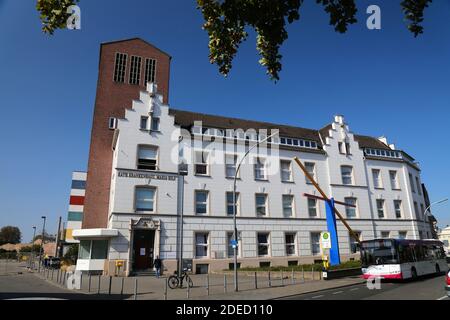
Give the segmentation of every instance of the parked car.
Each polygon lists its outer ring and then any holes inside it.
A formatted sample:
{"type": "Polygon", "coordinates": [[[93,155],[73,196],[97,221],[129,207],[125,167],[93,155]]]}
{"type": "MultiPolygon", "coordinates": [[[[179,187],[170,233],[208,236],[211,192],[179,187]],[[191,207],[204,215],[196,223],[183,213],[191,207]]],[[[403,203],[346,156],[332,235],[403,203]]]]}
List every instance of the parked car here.
{"type": "Polygon", "coordinates": [[[450,298],[450,271],[449,269],[446,275],[446,288],[447,294],[450,298]]]}

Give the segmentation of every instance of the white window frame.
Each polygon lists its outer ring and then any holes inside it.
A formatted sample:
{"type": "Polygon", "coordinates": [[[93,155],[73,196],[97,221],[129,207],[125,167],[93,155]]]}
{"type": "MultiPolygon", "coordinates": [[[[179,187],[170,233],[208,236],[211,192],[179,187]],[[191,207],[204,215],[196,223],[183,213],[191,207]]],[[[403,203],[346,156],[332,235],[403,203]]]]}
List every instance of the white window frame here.
{"type": "Polygon", "coordinates": [[[376,199],[377,217],[380,219],[384,219],[386,218],[385,201],[384,199],[376,199]],[[383,215],[384,216],[380,216],[380,209],[382,213],[383,215]],[[380,208],[379,203],[383,204],[382,205],[381,208],[380,208]]]}
{"type": "Polygon", "coordinates": [[[258,232],[256,233],[257,241],[257,256],[260,257],[267,257],[271,256],[270,247],[271,237],[270,232],[258,232]],[[265,243],[260,243],[259,241],[259,237],[260,233],[262,235],[267,235],[267,242],[265,243]],[[260,249],[259,251],[260,246],[264,246],[267,247],[267,254],[265,255],[260,255],[260,249]]]}
{"type": "Polygon", "coordinates": [[[280,160],[280,171],[281,181],[284,182],[293,182],[292,162],[293,161],[287,160],[280,160]],[[285,177],[283,177],[287,174],[289,177],[289,179],[285,179],[285,177]],[[284,166],[282,165],[287,165],[287,169],[282,167],[284,166]]]}
{"type": "Polygon", "coordinates": [[[341,174],[342,184],[345,185],[354,185],[354,179],[353,166],[347,165],[342,165],[341,168],[341,174]],[[349,173],[343,170],[350,169],[350,174],[347,174],[349,173]],[[346,183],[346,179],[347,179],[350,178],[350,183],[346,183]]]}
{"type": "Polygon", "coordinates": [[[308,216],[310,218],[318,218],[319,216],[318,207],[318,203],[317,199],[311,198],[307,198],[307,202],[308,216]],[[315,210],[315,216],[311,215],[311,211],[313,207],[315,210]],[[310,206],[310,201],[314,201],[314,207],[312,206],[310,206]]]}
{"type": "Polygon", "coordinates": [[[157,198],[157,189],[156,187],[144,186],[136,186],[134,192],[134,208],[135,212],[144,213],[154,213],[156,212],[157,198]],[[152,203],[152,210],[148,210],[143,208],[138,208],[138,201],[137,197],[138,193],[138,190],[149,190],[153,191],[153,197],[154,198],[147,201],[152,203]]]}
{"type": "Polygon", "coordinates": [[[267,217],[269,216],[268,207],[268,194],[264,193],[256,193],[255,196],[255,208],[256,216],[259,217],[267,217]],[[264,209],[265,213],[264,215],[259,213],[258,212],[258,208],[263,207],[260,205],[258,205],[258,201],[257,200],[258,196],[264,196],[264,209]]]}
{"type": "Polygon", "coordinates": [[[358,208],[358,202],[356,197],[345,197],[344,200],[344,202],[349,204],[353,204],[356,206],[354,207],[345,206],[346,217],[351,219],[355,219],[359,217],[358,208]],[[349,216],[348,212],[350,211],[348,210],[354,210],[354,216],[349,216]],[[354,203],[351,202],[354,200],[354,203]]]}
{"type": "MultiPolygon", "coordinates": [[[[312,177],[316,182],[318,182],[316,178],[316,163],[312,162],[305,162],[304,166],[307,171],[312,177]],[[312,170],[313,171],[309,170],[312,166],[312,170]]],[[[305,180],[306,184],[312,184],[312,183],[305,175],[305,180]]]]}
{"type": "Polygon", "coordinates": [[[159,170],[159,148],[158,146],[150,145],[138,145],[137,150],[137,156],[136,167],[138,170],[142,170],[155,171],[159,170]],[[155,157],[154,159],[150,158],[141,158],[140,153],[142,149],[152,149],[155,153],[155,157]],[[141,162],[141,159],[144,160],[154,160],[155,164],[154,165],[154,169],[139,168],[141,167],[139,166],[152,166],[150,163],[146,164],[141,162]]]}
{"type": "Polygon", "coordinates": [[[254,168],[254,179],[258,181],[266,181],[268,180],[267,175],[266,165],[266,161],[265,159],[260,157],[256,157],[255,159],[254,168]],[[258,171],[260,175],[262,172],[262,178],[260,177],[258,177],[258,171]]]}
{"type": "Polygon", "coordinates": [[[403,218],[403,204],[402,200],[396,200],[398,199],[394,200],[393,200],[395,216],[398,220],[399,219],[403,218]],[[397,208],[397,204],[399,204],[399,208],[397,208]],[[398,217],[398,212],[401,215],[399,216],[398,217]]]}
{"type": "Polygon", "coordinates": [[[205,231],[194,232],[194,255],[196,259],[208,259],[210,256],[210,250],[209,246],[210,240],[210,233],[205,231]],[[206,247],[206,255],[204,256],[198,256],[197,253],[197,247],[206,247]],[[197,235],[207,235],[206,238],[206,243],[200,243],[202,244],[197,243],[197,235]]]}
{"type": "MultiPolygon", "coordinates": [[[[237,169],[238,157],[236,154],[225,154],[225,177],[228,178],[234,178],[237,169]],[[229,175],[228,172],[229,169],[233,170],[233,175],[229,175]],[[233,158],[233,163],[229,163],[229,161],[228,161],[232,156],[233,158]]],[[[240,175],[238,171],[236,178],[239,178],[240,175]]]]}
{"type": "Polygon", "coordinates": [[[311,254],[313,256],[318,256],[321,254],[320,243],[320,232],[310,232],[310,236],[311,254]],[[317,242],[313,242],[313,235],[316,236],[317,236],[317,242]],[[316,247],[314,246],[318,246],[318,252],[315,252],[314,248],[316,247]]]}
{"type": "Polygon", "coordinates": [[[283,194],[282,197],[282,209],[283,217],[287,218],[291,218],[295,217],[295,200],[294,195],[288,194],[283,194]],[[290,202],[290,206],[288,207],[285,206],[285,202],[284,201],[285,197],[289,197],[291,201],[290,202]],[[288,209],[286,208],[290,208],[290,212],[291,212],[289,216],[285,215],[285,209],[288,209]]]}
{"type": "Polygon", "coordinates": [[[285,232],[284,236],[285,244],[285,255],[288,256],[296,256],[297,254],[297,234],[294,232],[285,232]],[[287,236],[293,236],[293,242],[288,243],[286,240],[287,236]],[[292,254],[288,254],[288,246],[292,247],[293,245],[293,252],[292,254]]]}
{"type": "Polygon", "coordinates": [[[194,171],[195,175],[200,176],[210,176],[209,159],[209,153],[204,151],[195,151],[194,154],[194,171]],[[198,165],[199,166],[205,167],[205,173],[199,173],[198,169],[198,165]],[[202,160],[198,161],[198,156],[200,154],[201,159],[202,160]]]}
{"type": "Polygon", "coordinates": [[[153,116],[151,117],[150,126],[150,130],[156,132],[160,132],[160,118],[158,117],[153,116]],[[157,128],[155,128],[154,123],[155,125],[155,120],[157,124],[157,128]]]}
{"type": "Polygon", "coordinates": [[[389,172],[389,176],[391,184],[391,189],[394,190],[398,190],[400,189],[398,177],[398,171],[396,170],[390,170],[389,172]],[[392,174],[394,174],[394,180],[392,175],[392,174]]]}
{"type": "Polygon", "coordinates": [[[194,193],[194,212],[196,216],[202,216],[209,215],[209,211],[210,207],[209,203],[210,199],[210,195],[208,190],[195,190],[194,193]],[[206,198],[205,202],[199,202],[197,199],[197,194],[199,194],[200,193],[204,193],[206,194],[206,198]],[[199,204],[206,205],[206,212],[204,213],[199,213],[197,209],[198,209],[197,206],[199,204]]]}
{"type": "MultiPolygon", "coordinates": [[[[233,202],[230,202],[228,200],[228,195],[231,194],[231,198],[233,198],[233,192],[226,191],[228,192],[225,193],[226,207],[226,216],[232,217],[233,215],[228,213],[228,208],[233,206],[233,202]]],[[[240,214],[240,193],[238,192],[236,192],[236,216],[239,216],[240,214]]],[[[233,199],[231,200],[233,201],[233,199]]]]}
{"type": "Polygon", "coordinates": [[[382,179],[381,170],[379,169],[372,169],[372,175],[374,187],[376,189],[383,189],[383,183],[382,179]]]}

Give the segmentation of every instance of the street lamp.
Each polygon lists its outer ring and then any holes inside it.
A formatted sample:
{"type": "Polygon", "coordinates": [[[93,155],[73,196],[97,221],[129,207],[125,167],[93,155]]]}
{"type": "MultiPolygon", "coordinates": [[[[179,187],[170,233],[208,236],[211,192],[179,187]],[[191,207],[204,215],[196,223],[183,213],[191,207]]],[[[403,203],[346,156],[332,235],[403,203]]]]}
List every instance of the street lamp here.
{"type": "Polygon", "coordinates": [[[440,200],[430,204],[425,210],[424,212],[424,216],[426,216],[427,212],[431,207],[432,206],[438,204],[443,203],[449,200],[450,199],[447,198],[440,200]]]}
{"type": "Polygon", "coordinates": [[[34,242],[36,231],[36,226],[34,226],[32,227],[34,231],[33,232],[32,245],[30,261],[30,269],[33,269],[34,257],[34,242]]]}
{"type": "Polygon", "coordinates": [[[234,289],[237,293],[238,289],[238,284],[237,265],[237,261],[238,239],[236,219],[236,205],[237,207],[236,198],[236,188],[237,176],[243,161],[250,152],[252,150],[259,145],[264,142],[265,142],[274,136],[278,134],[278,131],[273,134],[258,142],[248,149],[247,151],[241,159],[236,169],[234,177],[233,190],[233,214],[234,236],[234,243],[233,247],[234,255],[234,289]]]}
{"type": "MultiPolygon", "coordinates": [[[[434,205],[443,203],[448,201],[450,199],[446,198],[432,203],[426,208],[423,214],[424,214],[424,217],[426,217],[428,211],[428,215],[432,216],[431,215],[431,213],[429,211],[431,207],[432,206],[434,205]]],[[[433,226],[431,221],[430,220],[430,224],[432,227],[432,231],[435,230],[434,226],[433,226]]]]}
{"type": "Polygon", "coordinates": [[[45,228],[46,216],[42,216],[43,222],[42,234],[41,243],[40,252],[39,261],[38,272],[40,272],[40,270],[42,259],[43,250],[44,240],[45,228]]]}

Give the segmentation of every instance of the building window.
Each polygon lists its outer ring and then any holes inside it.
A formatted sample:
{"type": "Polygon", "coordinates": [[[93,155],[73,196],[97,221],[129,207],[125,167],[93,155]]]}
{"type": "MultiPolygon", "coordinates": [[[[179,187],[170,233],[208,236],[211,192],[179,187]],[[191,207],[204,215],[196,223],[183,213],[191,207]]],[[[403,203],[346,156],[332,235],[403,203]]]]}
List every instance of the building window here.
{"type": "Polygon", "coordinates": [[[419,181],[419,178],[418,177],[414,178],[416,179],[417,190],[419,195],[422,195],[421,189],[421,185],[419,181]]]}
{"type": "Polygon", "coordinates": [[[321,253],[320,246],[320,233],[318,232],[312,232],[311,235],[311,251],[312,255],[318,255],[321,253]]]}
{"type": "Polygon", "coordinates": [[[394,205],[396,218],[402,218],[402,201],[400,200],[394,200],[394,205]]]}
{"type": "Polygon", "coordinates": [[[160,131],[160,118],[156,117],[152,117],[151,120],[151,131],[160,131]]]}
{"type": "Polygon", "coordinates": [[[230,259],[230,257],[234,257],[234,249],[231,243],[232,240],[234,240],[234,233],[232,232],[227,232],[227,255],[230,259]]]}
{"type": "Polygon", "coordinates": [[[286,233],[285,236],[285,245],[286,255],[288,256],[292,256],[296,254],[295,237],[295,233],[286,233]]]}
{"type": "Polygon", "coordinates": [[[283,216],[288,218],[294,216],[294,196],[292,195],[282,195],[283,214],[283,216]]]}
{"type": "Polygon", "coordinates": [[[204,152],[195,152],[195,174],[198,175],[207,175],[209,174],[208,161],[208,153],[204,152]]]}
{"type": "MultiPolygon", "coordinates": [[[[233,196],[233,192],[227,192],[226,195],[226,199],[227,215],[232,216],[233,216],[234,212],[233,211],[233,205],[234,201],[233,196]]],[[[236,215],[239,215],[239,199],[240,195],[237,191],[235,195],[236,197],[236,203],[235,205],[236,215]]]]}
{"type": "Polygon", "coordinates": [[[256,212],[257,216],[266,216],[267,214],[267,194],[256,194],[255,198],[256,204],[256,212]]]}
{"type": "Polygon", "coordinates": [[[423,204],[420,204],[420,209],[421,209],[420,213],[421,211],[421,215],[424,221],[425,220],[426,220],[425,212],[424,211],[425,209],[423,204]]]}
{"type": "Polygon", "coordinates": [[[78,259],[89,259],[102,260],[107,259],[108,255],[108,240],[81,240],[80,243],[78,259]]]}
{"type": "Polygon", "coordinates": [[[421,217],[418,207],[418,203],[416,202],[414,202],[414,207],[415,213],[417,220],[422,220],[420,219],[421,217]]]}
{"type": "Polygon", "coordinates": [[[237,155],[225,155],[225,173],[227,178],[234,178],[235,174],[236,174],[237,164],[237,155]]]}
{"type": "Polygon", "coordinates": [[[308,198],[308,209],[309,217],[316,217],[318,216],[317,211],[317,200],[312,198],[308,198]]]}
{"type": "Polygon", "coordinates": [[[140,129],[147,130],[148,117],[144,116],[141,116],[140,127],[140,129]]]}
{"type": "Polygon", "coordinates": [[[127,60],[127,55],[122,53],[116,53],[115,62],[114,77],[114,81],[117,82],[123,83],[125,80],[125,75],[127,60]]]}
{"type": "Polygon", "coordinates": [[[343,142],[338,142],[339,153],[341,154],[345,154],[344,146],[343,142]]]}
{"type": "Polygon", "coordinates": [[[158,149],[157,147],[145,146],[139,146],[138,149],[138,161],[137,168],[141,170],[157,170],[157,157],[158,149]]]}
{"type": "Polygon", "coordinates": [[[135,85],[139,85],[140,83],[141,66],[141,62],[142,58],[137,56],[131,56],[130,74],[129,77],[129,84],[135,85]]]}
{"type": "Polygon", "coordinates": [[[156,189],[154,188],[142,187],[138,187],[137,186],[135,195],[136,211],[143,211],[154,212],[155,206],[155,199],[156,189]]]}
{"type": "Polygon", "coordinates": [[[201,191],[197,190],[196,192],[195,190],[195,213],[198,215],[203,215],[208,213],[209,206],[208,205],[209,192],[207,191],[201,191]]]}
{"type": "Polygon", "coordinates": [[[378,169],[372,169],[373,181],[375,189],[376,188],[383,188],[382,180],[381,175],[381,171],[378,169]]]}
{"type": "Polygon", "coordinates": [[[258,256],[268,256],[269,254],[269,233],[259,233],[257,234],[258,248],[258,256]]]}
{"type": "Polygon", "coordinates": [[[357,203],[357,199],[353,197],[348,197],[344,199],[344,200],[346,204],[353,205],[351,206],[345,206],[346,214],[347,218],[356,218],[357,216],[357,207],[356,209],[357,203]],[[355,207],[352,207],[353,206],[355,207]]]}
{"type": "Polygon", "coordinates": [[[339,151],[342,154],[348,155],[351,155],[350,150],[350,144],[348,143],[340,142],[338,143],[339,151]]]}
{"type": "Polygon", "coordinates": [[[198,258],[203,258],[208,257],[208,243],[209,233],[202,232],[200,233],[196,233],[195,236],[195,257],[198,258]]]}
{"type": "Polygon", "coordinates": [[[378,216],[379,218],[383,218],[385,217],[384,210],[384,203],[385,203],[383,199],[378,199],[376,200],[378,216]]]}
{"type": "Polygon", "coordinates": [[[400,189],[399,188],[398,180],[397,177],[397,171],[389,171],[391,184],[391,188],[394,190],[400,189]]]}
{"type": "Polygon", "coordinates": [[[388,231],[381,231],[381,238],[385,239],[390,237],[390,232],[388,231]]]}
{"type": "Polygon", "coordinates": [[[352,185],[353,183],[353,168],[350,166],[341,166],[341,170],[342,182],[344,185],[352,185]]]}
{"type": "Polygon", "coordinates": [[[280,163],[281,173],[281,178],[282,182],[293,182],[292,175],[291,161],[283,161],[283,159],[280,163]]]}
{"type": "Polygon", "coordinates": [[[145,81],[144,85],[147,85],[148,81],[149,82],[155,83],[155,78],[156,64],[156,60],[147,58],[145,61],[145,68],[146,66],[145,73],[145,81]]]}
{"type": "Polygon", "coordinates": [[[256,180],[265,180],[267,179],[265,169],[265,164],[264,159],[260,158],[256,158],[256,162],[254,165],[254,175],[256,180]]]}
{"type": "Polygon", "coordinates": [[[415,190],[413,178],[412,174],[409,174],[410,185],[411,189],[412,192],[415,193],[415,190]]]}
{"type": "MultiPolygon", "coordinates": [[[[315,163],[307,162],[305,162],[305,168],[309,175],[317,182],[316,180],[315,173],[315,163]]],[[[312,183],[305,175],[306,183],[308,184],[312,184],[312,183]]]]}
{"type": "MultiPolygon", "coordinates": [[[[353,254],[357,253],[359,250],[359,245],[355,238],[350,234],[349,233],[350,241],[350,253],[353,254]]],[[[357,231],[354,232],[360,241],[361,241],[361,232],[357,231]]]]}
{"type": "Polygon", "coordinates": [[[407,237],[407,231],[399,231],[399,239],[406,239],[407,237]]]}

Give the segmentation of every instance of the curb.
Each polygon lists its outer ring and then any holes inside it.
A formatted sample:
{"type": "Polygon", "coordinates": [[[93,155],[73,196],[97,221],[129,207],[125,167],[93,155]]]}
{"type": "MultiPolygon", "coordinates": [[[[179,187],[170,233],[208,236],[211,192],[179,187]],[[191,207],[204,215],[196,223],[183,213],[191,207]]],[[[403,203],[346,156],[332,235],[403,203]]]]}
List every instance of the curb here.
{"type": "Polygon", "coordinates": [[[277,299],[292,297],[302,295],[310,294],[315,293],[319,293],[324,291],[336,289],[349,287],[362,284],[366,282],[365,281],[361,281],[361,282],[339,286],[325,289],[315,290],[307,292],[305,292],[297,294],[288,295],[280,297],[267,299],[268,300],[279,300],[277,299]]]}

